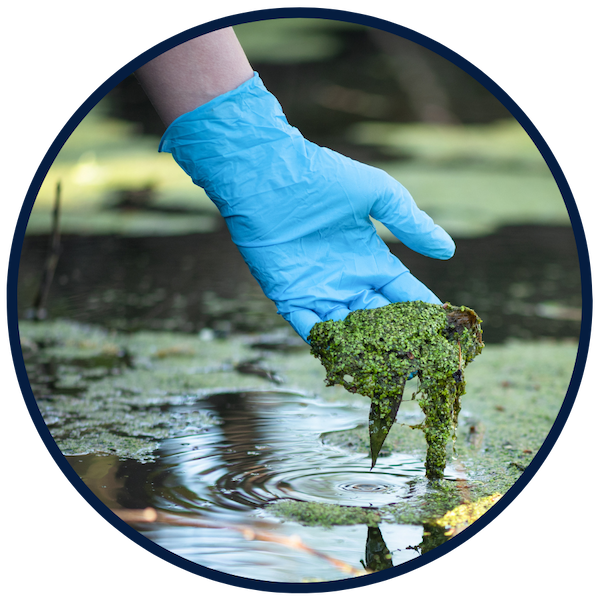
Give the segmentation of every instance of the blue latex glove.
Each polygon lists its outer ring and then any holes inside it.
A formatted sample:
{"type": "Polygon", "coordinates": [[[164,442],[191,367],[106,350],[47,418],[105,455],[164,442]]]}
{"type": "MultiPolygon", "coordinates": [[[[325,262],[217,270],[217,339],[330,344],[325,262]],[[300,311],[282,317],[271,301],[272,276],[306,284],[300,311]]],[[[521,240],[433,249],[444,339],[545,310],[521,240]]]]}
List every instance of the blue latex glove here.
{"type": "Polygon", "coordinates": [[[169,152],[196,184],[202,187],[224,216],[233,240],[267,297],[274,301],[279,312],[305,341],[316,321],[343,319],[350,311],[383,306],[391,302],[418,300],[440,304],[439,299],[396,258],[377,234],[369,215],[385,224],[398,239],[413,250],[430,257],[448,260],[456,249],[449,235],[418,208],[405,188],[382,170],[365,165],[305,140],[299,131],[289,125],[278,102],[255,73],[252,79],[175,120],[168,128],[161,141],[159,150],[169,152]]]}

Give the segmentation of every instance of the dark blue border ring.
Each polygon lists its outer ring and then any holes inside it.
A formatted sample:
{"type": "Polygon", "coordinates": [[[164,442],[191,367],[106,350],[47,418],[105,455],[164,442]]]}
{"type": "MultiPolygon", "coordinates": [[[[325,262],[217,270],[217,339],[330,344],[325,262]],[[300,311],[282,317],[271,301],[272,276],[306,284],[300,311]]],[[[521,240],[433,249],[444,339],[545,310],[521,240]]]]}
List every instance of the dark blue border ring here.
{"type": "Polygon", "coordinates": [[[212,580],[240,587],[264,591],[281,592],[322,592],[349,589],[374,583],[404,574],[435,560],[471,538],[501,513],[527,485],[552,449],[568,418],[582,379],[590,341],[592,309],[592,294],[590,260],[581,219],[572,194],[564,175],[549,147],[529,119],[503,90],[472,64],[444,46],[416,32],[396,24],[372,17],[344,11],[312,8],[290,8],[262,10],[238,14],[192,28],[157,45],[123,67],[98,88],[71,117],[50,147],[36,173],[30,186],[18,219],[10,254],[7,283],[7,306],[9,335],[15,369],[28,409],[40,435],[57,464],[68,479],[93,508],[115,527],[133,541],[159,557],[181,568],[212,580]],[[20,256],[28,220],[40,187],[49,169],[63,145],[89,111],[115,86],[142,65],[175,46],[213,30],[244,23],[282,18],[317,18],[355,23],[389,32],[417,43],[445,58],[473,77],[498,99],[518,121],[536,145],[551,171],[563,197],[571,221],[579,257],[582,295],[582,323],[577,356],[572,377],[563,403],[556,420],[538,453],[519,479],[495,505],[462,533],[418,558],[393,568],[362,577],[329,582],[299,584],[273,583],[225,574],[199,565],[170,552],[154,543],[116,517],[89,489],[75,473],[59,449],[44,422],[33,395],[26,372],[19,338],[17,304],[17,284],[20,256]]]}

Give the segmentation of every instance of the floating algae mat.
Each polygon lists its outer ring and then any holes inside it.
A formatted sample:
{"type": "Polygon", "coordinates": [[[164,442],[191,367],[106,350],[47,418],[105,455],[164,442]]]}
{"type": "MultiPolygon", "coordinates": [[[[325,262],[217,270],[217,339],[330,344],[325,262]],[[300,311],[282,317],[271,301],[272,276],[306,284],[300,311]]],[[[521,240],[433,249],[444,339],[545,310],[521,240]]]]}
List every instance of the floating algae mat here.
{"type": "Polygon", "coordinates": [[[465,392],[464,368],[483,349],[481,320],[472,309],[447,304],[439,305],[415,301],[391,304],[377,309],[359,310],[351,313],[342,321],[328,321],[315,324],[310,333],[311,353],[320,359],[327,372],[326,385],[342,384],[349,392],[365,395],[371,399],[369,426],[371,457],[374,466],[382,446],[395,420],[402,398],[406,381],[416,375],[420,381],[415,395],[426,419],[419,426],[424,432],[428,448],[425,465],[427,478],[431,479],[442,478],[445,466],[447,442],[454,436],[461,405],[460,398],[465,392]]]}

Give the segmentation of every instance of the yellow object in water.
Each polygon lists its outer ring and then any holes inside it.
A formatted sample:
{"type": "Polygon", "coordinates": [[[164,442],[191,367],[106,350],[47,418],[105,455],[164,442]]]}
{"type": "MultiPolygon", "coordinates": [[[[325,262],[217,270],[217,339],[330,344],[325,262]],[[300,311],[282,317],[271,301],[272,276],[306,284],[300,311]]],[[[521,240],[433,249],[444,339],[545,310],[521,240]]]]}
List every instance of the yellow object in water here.
{"type": "Polygon", "coordinates": [[[470,525],[491,508],[502,496],[502,494],[498,493],[482,498],[474,502],[462,504],[447,513],[442,517],[436,520],[435,524],[447,529],[445,536],[453,537],[470,525]]]}

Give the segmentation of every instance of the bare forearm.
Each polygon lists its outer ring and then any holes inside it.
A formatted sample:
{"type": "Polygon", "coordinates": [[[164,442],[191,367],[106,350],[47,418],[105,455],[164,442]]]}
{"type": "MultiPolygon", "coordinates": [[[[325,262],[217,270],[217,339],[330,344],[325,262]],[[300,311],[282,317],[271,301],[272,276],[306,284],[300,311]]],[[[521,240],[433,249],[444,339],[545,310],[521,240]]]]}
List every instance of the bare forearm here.
{"type": "Polygon", "coordinates": [[[253,70],[232,28],[224,28],[204,35],[184,43],[162,54],[136,71],[136,76],[166,127],[175,119],[220,95],[237,87],[253,76],[253,70]]]}

